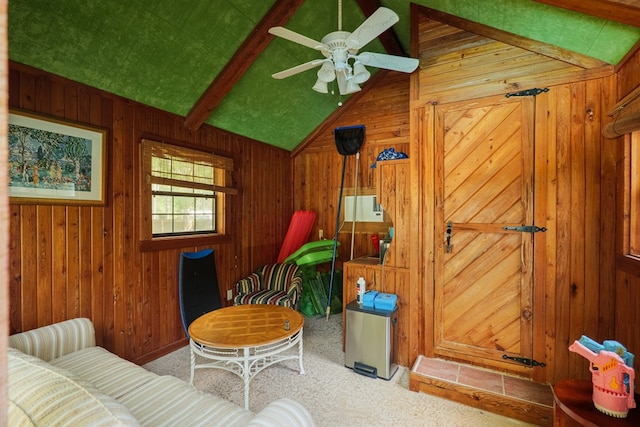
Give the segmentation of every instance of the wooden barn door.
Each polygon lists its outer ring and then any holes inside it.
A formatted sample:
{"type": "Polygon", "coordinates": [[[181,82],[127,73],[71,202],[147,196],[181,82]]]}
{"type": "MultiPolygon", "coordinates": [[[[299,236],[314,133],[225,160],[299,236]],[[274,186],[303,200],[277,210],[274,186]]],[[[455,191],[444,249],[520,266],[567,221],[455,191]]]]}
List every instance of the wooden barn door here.
{"type": "Polygon", "coordinates": [[[521,230],[521,226],[533,225],[534,190],[533,185],[534,157],[534,97],[502,97],[439,105],[435,107],[435,185],[436,201],[435,222],[436,250],[435,254],[434,349],[436,356],[451,357],[476,364],[505,368],[520,372],[526,370],[524,364],[503,357],[532,359],[533,298],[533,242],[536,233],[521,230]]]}

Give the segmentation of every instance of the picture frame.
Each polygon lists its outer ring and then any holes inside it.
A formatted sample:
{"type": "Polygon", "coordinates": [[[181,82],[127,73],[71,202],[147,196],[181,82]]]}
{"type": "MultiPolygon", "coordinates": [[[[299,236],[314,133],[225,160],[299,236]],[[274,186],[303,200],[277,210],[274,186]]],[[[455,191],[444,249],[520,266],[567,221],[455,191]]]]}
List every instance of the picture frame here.
{"type": "Polygon", "coordinates": [[[106,129],[69,121],[52,118],[25,111],[9,109],[8,150],[9,193],[10,203],[19,204],[105,205],[106,174],[106,145],[107,133],[106,129]]]}

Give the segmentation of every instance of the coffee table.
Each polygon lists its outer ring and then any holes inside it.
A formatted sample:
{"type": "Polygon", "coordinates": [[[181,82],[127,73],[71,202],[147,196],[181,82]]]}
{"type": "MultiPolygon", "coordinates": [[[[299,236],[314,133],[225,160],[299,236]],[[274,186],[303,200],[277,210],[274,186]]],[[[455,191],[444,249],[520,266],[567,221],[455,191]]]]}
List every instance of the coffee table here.
{"type": "Polygon", "coordinates": [[[212,311],[201,316],[191,323],[188,329],[190,340],[191,366],[190,384],[193,385],[195,369],[214,368],[226,370],[244,378],[245,408],[249,410],[249,384],[253,377],[267,367],[284,360],[299,359],[299,374],[304,374],[303,361],[303,345],[302,340],[304,320],[300,313],[287,307],[265,304],[231,306],[212,311]],[[206,359],[208,363],[196,364],[196,354],[206,359]],[[286,351],[298,345],[298,351],[294,354],[286,351]]]}

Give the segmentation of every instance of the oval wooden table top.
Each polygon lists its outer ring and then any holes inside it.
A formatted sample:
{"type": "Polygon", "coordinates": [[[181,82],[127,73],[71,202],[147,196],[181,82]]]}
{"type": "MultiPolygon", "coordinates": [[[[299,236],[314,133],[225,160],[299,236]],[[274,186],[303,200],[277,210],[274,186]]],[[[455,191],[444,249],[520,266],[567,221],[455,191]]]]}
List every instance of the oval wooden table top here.
{"type": "Polygon", "coordinates": [[[229,348],[236,348],[260,346],[279,341],[295,334],[303,327],[304,319],[300,313],[290,308],[267,304],[250,304],[226,307],[204,314],[191,323],[188,329],[190,337],[199,344],[212,347],[229,348]]]}
{"type": "MultiPolygon", "coordinates": [[[[640,410],[636,408],[630,409],[626,418],[616,418],[603,413],[597,410],[593,404],[592,391],[593,386],[591,381],[571,379],[559,381],[553,388],[554,398],[556,403],[564,414],[584,426],[609,427],[640,426],[640,410]]],[[[637,406],[639,397],[636,393],[635,398],[637,406]]],[[[565,425],[561,423],[555,425],[565,425]]]]}

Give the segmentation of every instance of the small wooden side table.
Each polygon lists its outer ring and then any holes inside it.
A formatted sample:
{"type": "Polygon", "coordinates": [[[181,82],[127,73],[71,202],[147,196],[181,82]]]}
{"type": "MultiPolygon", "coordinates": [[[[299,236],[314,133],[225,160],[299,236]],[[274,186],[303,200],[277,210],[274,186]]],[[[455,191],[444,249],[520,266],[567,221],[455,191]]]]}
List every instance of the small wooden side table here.
{"type": "Polygon", "coordinates": [[[245,408],[249,410],[249,385],[252,378],[264,369],[283,360],[298,359],[300,374],[304,374],[303,361],[303,331],[304,319],[300,313],[290,308],[267,304],[251,304],[225,307],[205,314],[193,321],[189,327],[191,358],[191,372],[189,384],[193,385],[195,369],[214,368],[226,370],[244,379],[245,408]],[[208,363],[196,364],[196,354],[210,361],[208,363]],[[293,353],[286,351],[297,347],[297,352],[293,353]]]}
{"type": "MultiPolygon", "coordinates": [[[[555,405],[554,416],[554,423],[555,427],[572,426],[615,427],[640,426],[640,410],[637,408],[630,409],[626,418],[618,418],[607,415],[596,409],[593,403],[592,392],[592,382],[584,380],[569,379],[558,382],[553,388],[555,405]]],[[[640,397],[637,393],[635,396],[636,405],[640,404],[640,397]]]]}

